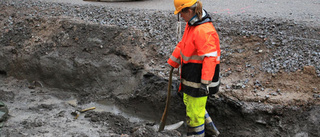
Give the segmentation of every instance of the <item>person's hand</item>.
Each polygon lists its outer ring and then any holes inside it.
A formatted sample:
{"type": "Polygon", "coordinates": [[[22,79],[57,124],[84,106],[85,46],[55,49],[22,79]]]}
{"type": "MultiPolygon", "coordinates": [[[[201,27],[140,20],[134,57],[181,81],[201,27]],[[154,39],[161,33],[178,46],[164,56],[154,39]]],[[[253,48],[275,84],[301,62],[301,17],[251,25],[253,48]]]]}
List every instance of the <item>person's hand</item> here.
{"type": "Polygon", "coordinates": [[[207,94],[209,94],[209,90],[208,85],[204,84],[201,84],[200,89],[200,91],[203,91],[207,94]]]}

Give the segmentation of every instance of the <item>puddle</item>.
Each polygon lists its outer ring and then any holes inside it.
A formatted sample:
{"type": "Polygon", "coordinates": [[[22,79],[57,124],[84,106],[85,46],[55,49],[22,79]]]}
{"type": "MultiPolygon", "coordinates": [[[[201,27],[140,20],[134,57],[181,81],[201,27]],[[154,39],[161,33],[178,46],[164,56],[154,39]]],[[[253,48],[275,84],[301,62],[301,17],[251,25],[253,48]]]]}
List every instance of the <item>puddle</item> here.
{"type": "Polygon", "coordinates": [[[92,111],[99,112],[109,112],[116,115],[120,115],[126,118],[131,122],[139,122],[137,123],[144,122],[151,122],[155,120],[140,117],[133,112],[127,111],[123,108],[118,107],[114,102],[115,101],[105,100],[107,101],[92,102],[88,104],[83,105],[81,106],[83,110],[84,109],[93,107],[97,107],[92,111]]]}

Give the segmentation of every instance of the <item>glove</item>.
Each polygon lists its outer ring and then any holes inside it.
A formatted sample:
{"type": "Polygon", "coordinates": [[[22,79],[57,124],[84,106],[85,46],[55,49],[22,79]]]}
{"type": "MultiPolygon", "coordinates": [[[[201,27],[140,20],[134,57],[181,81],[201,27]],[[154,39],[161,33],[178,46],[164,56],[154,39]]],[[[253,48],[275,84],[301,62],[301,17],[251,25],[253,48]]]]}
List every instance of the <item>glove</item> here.
{"type": "Polygon", "coordinates": [[[208,85],[204,84],[201,84],[200,89],[200,91],[206,92],[205,93],[207,96],[209,94],[209,90],[208,85]]]}

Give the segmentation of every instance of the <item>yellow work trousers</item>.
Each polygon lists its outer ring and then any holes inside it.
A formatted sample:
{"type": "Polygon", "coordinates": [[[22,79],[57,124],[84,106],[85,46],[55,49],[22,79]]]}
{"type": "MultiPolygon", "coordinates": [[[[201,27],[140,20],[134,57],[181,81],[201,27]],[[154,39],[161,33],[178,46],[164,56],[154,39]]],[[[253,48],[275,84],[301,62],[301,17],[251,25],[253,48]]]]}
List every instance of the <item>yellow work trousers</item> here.
{"type": "Polygon", "coordinates": [[[183,96],[183,100],[186,107],[187,124],[188,126],[187,136],[203,137],[205,134],[205,120],[206,108],[207,96],[201,97],[193,97],[184,93],[183,96]]]}

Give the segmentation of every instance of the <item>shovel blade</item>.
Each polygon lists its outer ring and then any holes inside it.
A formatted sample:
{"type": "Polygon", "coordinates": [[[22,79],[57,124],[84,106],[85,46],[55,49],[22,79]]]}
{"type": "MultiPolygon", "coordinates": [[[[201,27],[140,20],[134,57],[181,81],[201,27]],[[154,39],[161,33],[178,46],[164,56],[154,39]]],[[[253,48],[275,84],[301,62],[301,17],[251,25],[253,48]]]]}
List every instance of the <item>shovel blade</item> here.
{"type": "MultiPolygon", "coordinates": [[[[182,124],[183,126],[184,121],[182,121],[169,125],[164,126],[164,128],[162,129],[167,130],[175,130],[179,128],[179,126],[180,128],[182,124]]],[[[155,125],[154,127],[153,125],[154,130],[157,130],[160,132],[163,130],[159,130],[158,129],[159,125],[155,125]]]]}
{"type": "Polygon", "coordinates": [[[163,129],[167,130],[175,130],[179,128],[179,126],[180,128],[182,124],[183,126],[184,121],[180,121],[180,122],[173,124],[165,126],[166,127],[163,129]]]}

